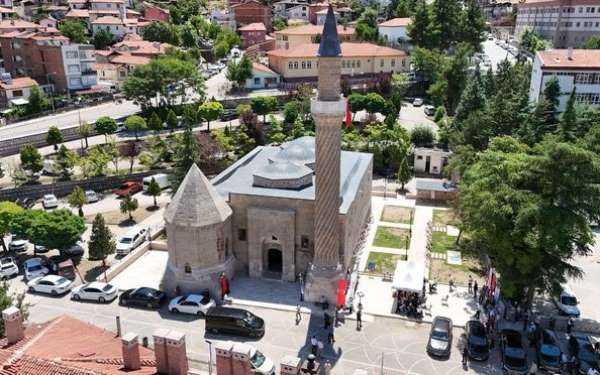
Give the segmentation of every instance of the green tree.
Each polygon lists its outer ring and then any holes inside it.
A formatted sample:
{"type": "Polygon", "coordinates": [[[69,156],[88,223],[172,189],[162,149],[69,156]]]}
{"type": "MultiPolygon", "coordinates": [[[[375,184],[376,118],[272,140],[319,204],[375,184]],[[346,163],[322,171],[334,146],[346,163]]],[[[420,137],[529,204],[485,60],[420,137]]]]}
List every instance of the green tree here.
{"type": "Polygon", "coordinates": [[[177,116],[173,110],[171,109],[170,109],[167,115],[166,122],[168,127],[171,133],[172,132],[178,127],[178,121],[177,116]]]}
{"type": "Polygon", "coordinates": [[[4,237],[11,233],[12,227],[12,221],[14,217],[18,214],[24,210],[15,203],[7,201],[0,201],[0,242],[4,251],[8,253],[8,249],[4,240],[4,237]]]}
{"type": "Polygon", "coordinates": [[[99,29],[94,33],[91,41],[95,48],[100,50],[104,50],[114,43],[114,36],[109,30],[99,29]]]}
{"type": "Polygon", "coordinates": [[[354,93],[348,96],[348,102],[350,106],[352,113],[354,114],[361,111],[366,109],[367,105],[367,100],[366,96],[361,94],[355,93],[354,93]]]}
{"type": "Polygon", "coordinates": [[[236,108],[236,112],[240,118],[240,122],[245,125],[248,126],[252,125],[255,116],[250,105],[248,104],[239,104],[236,108]]]}
{"type": "Polygon", "coordinates": [[[586,49],[600,49],[600,36],[598,35],[592,35],[581,47],[581,48],[586,49]]]}
{"type": "Polygon", "coordinates": [[[178,139],[174,157],[174,162],[171,179],[171,186],[174,192],[179,185],[193,164],[198,164],[201,156],[201,149],[195,136],[192,131],[191,126],[186,126],[184,131],[178,139]]]}
{"type": "Polygon", "coordinates": [[[42,157],[38,150],[32,144],[27,144],[21,149],[20,154],[21,167],[32,175],[39,172],[43,169],[43,162],[42,157]]]}
{"type": "Polygon", "coordinates": [[[377,10],[370,8],[366,8],[361,14],[357,21],[356,29],[355,30],[358,38],[364,41],[378,41],[379,37],[377,26],[377,10]]]}
{"type": "Polygon", "coordinates": [[[88,43],[87,33],[87,29],[86,25],[82,22],[78,20],[64,20],[59,24],[58,28],[65,37],[69,38],[71,42],[76,43],[88,43]]]}
{"type": "Polygon", "coordinates": [[[94,219],[90,239],[88,245],[88,256],[90,260],[102,260],[104,266],[104,262],[108,255],[116,253],[116,243],[111,232],[109,227],[106,225],[105,220],[102,214],[97,214],[94,219]]]}
{"type": "Polygon", "coordinates": [[[246,154],[254,149],[256,145],[256,140],[248,135],[248,131],[247,126],[243,124],[238,127],[234,137],[234,142],[237,146],[236,153],[238,156],[242,156],[246,154]]]}
{"type": "Polygon", "coordinates": [[[464,7],[459,20],[459,40],[468,44],[473,50],[477,51],[481,49],[481,44],[485,39],[484,32],[486,28],[486,21],[485,16],[481,13],[481,9],[477,1],[478,0],[464,0],[464,7]]]}
{"type": "Polygon", "coordinates": [[[112,118],[107,116],[101,116],[96,120],[95,125],[96,132],[105,136],[105,142],[108,142],[108,135],[115,133],[117,129],[117,125],[116,121],[112,118]]]}
{"type": "Polygon", "coordinates": [[[167,147],[166,142],[160,138],[160,136],[156,135],[150,139],[149,143],[147,148],[139,154],[138,158],[141,165],[143,165],[149,169],[156,169],[161,167],[161,163],[166,159],[169,151],[167,147]]]}
{"type": "Polygon", "coordinates": [[[82,171],[83,177],[92,177],[104,175],[106,174],[107,163],[112,160],[111,155],[109,155],[104,148],[104,147],[97,146],[90,148],[90,149],[86,156],[78,159],[78,164],[82,171]]]}
{"type": "Polygon", "coordinates": [[[29,209],[21,212],[15,216],[12,223],[13,227],[13,232],[19,235],[33,243],[47,247],[49,249],[57,249],[61,250],[75,244],[86,229],[84,221],[82,218],[75,215],[68,209],[57,209],[50,211],[46,211],[34,209],[29,209]]]}
{"type": "Polygon", "coordinates": [[[31,87],[30,95],[28,99],[28,103],[25,107],[25,113],[29,115],[36,114],[41,112],[45,110],[49,107],[49,103],[47,98],[41,90],[37,86],[31,87]]]}
{"type": "Polygon", "coordinates": [[[78,216],[83,217],[84,215],[82,207],[87,203],[87,199],[86,195],[84,191],[80,186],[76,186],[71,193],[68,198],[68,202],[71,207],[78,209],[78,216]]]}
{"type": "Polygon", "coordinates": [[[399,166],[397,173],[397,179],[401,186],[401,191],[404,191],[405,184],[411,180],[413,173],[412,169],[409,162],[408,152],[401,156],[399,166]]]}
{"type": "Polygon", "coordinates": [[[432,36],[437,42],[437,47],[442,50],[449,48],[455,41],[459,40],[460,34],[459,36],[460,29],[458,22],[461,17],[461,9],[462,3],[458,0],[434,0],[431,6],[432,24],[432,28],[435,32],[432,36]]]}
{"type": "Polygon", "coordinates": [[[226,56],[231,50],[235,46],[241,46],[241,38],[234,32],[227,30],[222,30],[218,33],[214,43],[214,53],[216,58],[222,58],[226,56]]]}
{"type": "Polygon", "coordinates": [[[289,101],[284,104],[283,113],[285,123],[289,124],[294,122],[299,115],[300,111],[300,107],[301,103],[297,100],[291,100],[293,101],[289,101]]]}
{"type": "Polygon", "coordinates": [[[432,48],[437,45],[437,39],[438,35],[437,31],[432,29],[432,18],[431,11],[425,0],[417,0],[415,9],[411,17],[411,23],[408,25],[407,30],[408,35],[411,41],[415,46],[427,49],[432,48]]]}
{"type": "Polygon", "coordinates": [[[402,105],[402,101],[405,95],[408,88],[408,78],[406,74],[400,73],[393,73],[390,83],[391,85],[390,96],[390,100],[395,107],[397,113],[401,112],[402,105]]]}
{"type": "Polygon", "coordinates": [[[277,120],[273,115],[269,115],[269,122],[270,126],[269,135],[269,142],[273,144],[280,144],[284,142],[286,137],[283,131],[283,127],[281,121],[277,120]]]}
{"type": "Polygon", "coordinates": [[[181,42],[181,46],[188,48],[198,48],[199,37],[198,33],[195,27],[189,23],[187,23],[180,28],[181,42]]]}
{"type": "Polygon", "coordinates": [[[84,138],[85,142],[85,148],[89,147],[88,141],[88,137],[92,135],[93,130],[92,126],[88,123],[86,122],[82,122],[79,127],[79,134],[84,138]]]}
{"type": "Polygon", "coordinates": [[[256,96],[251,98],[251,104],[252,111],[258,115],[263,115],[263,123],[266,123],[266,116],[276,108],[278,103],[276,98],[271,96],[256,96]]]}
{"type": "Polygon", "coordinates": [[[129,215],[128,216],[129,221],[133,221],[132,211],[133,213],[138,207],[138,201],[136,198],[132,198],[130,194],[126,194],[122,199],[120,203],[120,211],[125,214],[125,213],[129,215]]]}
{"type": "Polygon", "coordinates": [[[559,100],[561,92],[560,84],[557,77],[553,76],[546,84],[543,91],[543,97],[552,105],[552,109],[553,113],[556,113],[559,104],[559,100]]]}
{"type": "Polygon", "coordinates": [[[214,101],[207,101],[199,106],[198,113],[199,117],[207,122],[207,131],[211,132],[210,131],[210,122],[219,119],[223,115],[224,109],[221,103],[214,101]]]}
{"type": "Polygon", "coordinates": [[[365,97],[365,108],[367,112],[371,114],[378,113],[383,113],[385,108],[386,102],[384,98],[379,94],[374,92],[370,92],[365,97]]]}
{"type": "Polygon", "coordinates": [[[127,117],[125,121],[125,126],[127,127],[128,131],[132,131],[134,132],[136,141],[140,139],[139,138],[138,136],[140,131],[143,131],[148,128],[146,122],[143,117],[135,115],[134,115],[127,117]]]}
{"type": "Polygon", "coordinates": [[[176,26],[172,24],[160,21],[154,21],[144,27],[143,34],[143,39],[150,41],[164,43],[168,43],[176,46],[180,45],[180,36],[178,30],[176,26]]]}
{"type": "Polygon", "coordinates": [[[247,79],[251,78],[253,74],[252,69],[252,63],[245,54],[239,61],[231,61],[227,64],[227,68],[226,77],[229,81],[235,83],[238,88],[243,89],[245,85],[247,79]]]}
{"type": "Polygon", "coordinates": [[[546,49],[550,47],[550,43],[546,40],[542,38],[534,32],[528,29],[526,29],[523,33],[521,37],[521,47],[525,50],[531,53],[535,53],[537,51],[546,49]]]}
{"type": "Polygon", "coordinates": [[[413,144],[417,147],[427,146],[433,144],[435,140],[435,136],[430,126],[420,125],[413,128],[410,133],[410,139],[413,144]]]}
{"type": "Polygon", "coordinates": [[[55,161],[58,168],[59,168],[60,172],[61,179],[68,180],[71,176],[73,172],[73,169],[77,162],[77,154],[73,151],[68,149],[65,145],[61,145],[57,153],[55,161]]]}
{"type": "Polygon", "coordinates": [[[573,89],[567,101],[565,109],[563,113],[559,122],[559,134],[561,138],[564,142],[572,142],[576,139],[577,125],[577,112],[575,106],[576,101],[575,96],[575,89],[573,89]]]}
{"type": "Polygon", "coordinates": [[[398,170],[401,159],[408,154],[408,150],[410,146],[410,141],[409,136],[406,130],[397,124],[392,127],[382,124],[372,123],[364,130],[367,135],[368,151],[374,154],[374,168],[388,175],[392,174],[398,170]]]}
{"type": "Polygon", "coordinates": [[[147,128],[155,132],[155,134],[160,132],[162,129],[162,122],[160,118],[156,112],[152,112],[147,123],[147,128]]]}
{"type": "Polygon", "coordinates": [[[160,185],[156,182],[154,178],[152,178],[148,187],[147,193],[148,192],[153,198],[153,205],[154,207],[158,207],[156,197],[160,195],[161,193],[161,189],[160,185]]]}
{"type": "Polygon", "coordinates": [[[277,31],[285,29],[288,25],[287,18],[279,16],[277,16],[274,21],[273,24],[274,29],[277,31]]]}
{"type": "Polygon", "coordinates": [[[64,139],[62,132],[57,127],[53,126],[48,129],[48,132],[46,138],[46,142],[54,147],[54,151],[58,149],[58,144],[63,143],[64,139]]]}
{"type": "Polygon", "coordinates": [[[468,82],[464,90],[461,95],[456,111],[454,122],[459,123],[466,118],[469,114],[479,110],[483,110],[486,106],[486,99],[479,67],[477,67],[474,75],[468,82]]]}

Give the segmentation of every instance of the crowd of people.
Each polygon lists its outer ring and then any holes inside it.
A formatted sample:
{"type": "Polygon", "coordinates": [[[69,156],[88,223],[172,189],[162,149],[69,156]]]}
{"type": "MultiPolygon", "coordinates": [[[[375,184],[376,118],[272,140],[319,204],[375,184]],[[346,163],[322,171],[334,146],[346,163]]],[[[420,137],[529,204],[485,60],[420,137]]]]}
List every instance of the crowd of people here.
{"type": "Polygon", "coordinates": [[[394,297],[396,300],[396,306],[395,313],[409,317],[420,319],[423,315],[422,308],[421,306],[423,302],[422,298],[419,293],[400,290],[394,291],[394,297]]]}

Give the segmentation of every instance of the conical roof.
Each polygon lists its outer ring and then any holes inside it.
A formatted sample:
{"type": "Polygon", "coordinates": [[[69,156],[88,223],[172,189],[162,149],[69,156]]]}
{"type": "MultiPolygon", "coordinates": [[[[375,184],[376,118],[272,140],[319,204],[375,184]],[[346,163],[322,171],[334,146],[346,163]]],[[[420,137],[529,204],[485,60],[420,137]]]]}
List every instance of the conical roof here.
{"type": "Polygon", "coordinates": [[[224,222],[233,212],[227,203],[216,191],[211,183],[201,171],[195,163],[190,169],[184,179],[165,212],[164,218],[167,223],[182,226],[192,226],[199,227],[211,225],[224,222]]]}
{"type": "Polygon", "coordinates": [[[334,13],[333,8],[330,3],[329,6],[325,21],[318,52],[318,57],[337,57],[341,56],[341,49],[338,34],[337,28],[337,24],[334,13]]]}

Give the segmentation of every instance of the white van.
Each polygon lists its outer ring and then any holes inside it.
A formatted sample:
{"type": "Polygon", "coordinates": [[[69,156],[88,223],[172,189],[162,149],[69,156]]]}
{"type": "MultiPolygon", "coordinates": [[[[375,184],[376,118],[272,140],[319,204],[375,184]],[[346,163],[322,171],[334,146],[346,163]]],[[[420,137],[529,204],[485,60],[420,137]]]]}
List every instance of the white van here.
{"type": "Polygon", "coordinates": [[[578,301],[575,295],[569,287],[563,284],[561,291],[559,295],[554,297],[554,302],[559,310],[560,314],[565,315],[576,317],[580,317],[580,311],[577,306],[578,305],[578,301]]]}
{"type": "Polygon", "coordinates": [[[145,177],[143,180],[143,190],[145,193],[148,189],[152,179],[154,178],[154,179],[158,184],[160,186],[161,190],[170,187],[170,182],[167,174],[161,173],[160,174],[156,174],[151,176],[145,177]]]}
{"type": "Polygon", "coordinates": [[[132,251],[138,246],[143,243],[146,238],[147,230],[148,229],[137,226],[133,226],[124,236],[122,236],[119,240],[116,247],[116,253],[120,256],[124,256],[128,254],[132,251]]]}

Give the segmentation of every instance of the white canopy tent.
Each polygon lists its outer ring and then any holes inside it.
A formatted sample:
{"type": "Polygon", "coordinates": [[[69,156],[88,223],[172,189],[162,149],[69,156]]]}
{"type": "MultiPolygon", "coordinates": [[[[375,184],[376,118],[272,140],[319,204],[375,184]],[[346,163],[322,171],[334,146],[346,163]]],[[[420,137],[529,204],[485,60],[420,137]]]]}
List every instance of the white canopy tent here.
{"type": "Polygon", "coordinates": [[[413,292],[421,294],[423,291],[425,268],[425,264],[419,264],[413,261],[398,261],[396,266],[392,283],[392,287],[393,289],[413,292]]]}

